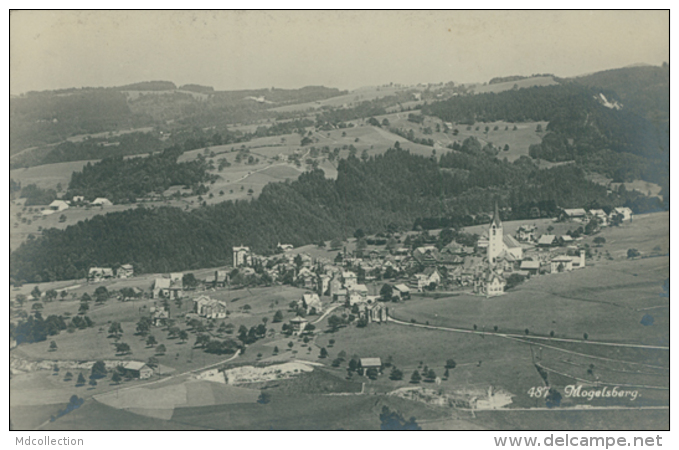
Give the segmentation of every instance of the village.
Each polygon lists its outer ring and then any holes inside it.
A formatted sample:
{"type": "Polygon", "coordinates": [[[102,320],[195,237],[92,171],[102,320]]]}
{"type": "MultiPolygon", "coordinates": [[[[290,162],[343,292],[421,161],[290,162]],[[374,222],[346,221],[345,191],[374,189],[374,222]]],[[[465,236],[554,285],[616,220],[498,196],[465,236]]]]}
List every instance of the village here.
{"type": "MultiPolygon", "coordinates": [[[[424,232],[423,244],[412,248],[401,245],[388,248],[357,249],[349,253],[345,245],[334,260],[322,257],[314,258],[305,252],[294,252],[293,246],[278,243],[278,254],[270,256],[257,255],[247,246],[233,246],[233,267],[219,269],[203,279],[197,280],[190,274],[191,281],[185,284],[187,273],[172,273],[155,279],[148,290],[137,289],[136,293],[155,299],[173,299],[197,295],[195,304],[204,303],[211,292],[248,286],[283,284],[298,287],[307,291],[298,301],[307,313],[321,314],[325,305],[332,303],[349,307],[374,305],[381,301],[409,300],[411,294],[463,292],[488,297],[503,295],[510,281],[510,287],[536,276],[560,273],[585,268],[587,259],[593,257],[590,246],[577,245],[584,233],[591,235],[608,226],[633,220],[632,210],[625,207],[616,208],[607,215],[603,210],[563,209],[558,222],[576,225],[575,231],[568,234],[538,234],[536,225],[521,222],[514,235],[505,233],[497,205],[491,222],[472,248],[453,240],[442,247],[438,236],[424,232]]],[[[93,267],[89,270],[88,283],[96,283],[115,278],[130,278],[135,274],[132,264],[124,264],[117,268],[93,267]]],[[[219,302],[209,308],[216,314],[225,314],[226,305],[219,302]]]]}

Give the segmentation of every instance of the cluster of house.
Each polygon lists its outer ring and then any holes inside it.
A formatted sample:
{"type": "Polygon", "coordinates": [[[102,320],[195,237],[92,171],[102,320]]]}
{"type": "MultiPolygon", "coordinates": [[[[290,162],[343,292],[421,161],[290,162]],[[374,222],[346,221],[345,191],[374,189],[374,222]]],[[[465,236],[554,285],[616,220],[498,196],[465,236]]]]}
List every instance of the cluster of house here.
{"type": "MultiPolygon", "coordinates": [[[[586,251],[573,245],[575,240],[569,235],[558,236],[549,234],[537,235],[537,227],[533,225],[521,225],[516,232],[516,238],[503,234],[503,227],[496,204],[493,217],[487,232],[479,241],[478,248],[486,248],[486,257],[472,268],[473,292],[490,297],[503,294],[507,283],[506,279],[514,273],[524,277],[544,273],[566,272],[586,267],[586,251]],[[551,251],[539,252],[539,250],[549,250],[554,247],[567,248],[571,255],[551,251]],[[538,253],[532,253],[529,258],[524,255],[525,250],[530,251],[538,249],[538,253]]],[[[632,211],[628,208],[617,208],[608,215],[602,210],[565,209],[561,219],[583,222],[588,221],[594,217],[598,218],[599,226],[607,226],[610,220],[632,220],[632,211]]]]}
{"type": "Polygon", "coordinates": [[[155,278],[152,289],[152,296],[154,299],[159,298],[176,299],[182,297],[184,288],[183,283],[183,273],[170,273],[169,276],[165,276],[160,278],[155,278]]]}
{"type": "Polygon", "coordinates": [[[83,196],[74,196],[72,200],[64,200],[58,199],[51,202],[41,213],[46,216],[69,209],[72,206],[79,205],[104,206],[111,206],[112,202],[105,198],[97,198],[91,202],[87,202],[83,196]]]}
{"type": "MultiPolygon", "coordinates": [[[[395,275],[410,274],[405,281],[393,284],[393,295],[396,299],[409,297],[411,293],[435,289],[443,284],[450,288],[468,288],[477,294],[492,296],[504,293],[508,277],[515,273],[523,277],[541,274],[569,271],[586,267],[585,252],[574,245],[576,239],[568,235],[537,234],[537,227],[529,224],[520,225],[514,236],[505,234],[496,204],[492,220],[487,230],[478,241],[476,247],[469,247],[453,241],[442,248],[431,245],[424,245],[411,250],[406,247],[368,251],[359,256],[344,254],[342,258],[334,261],[324,258],[315,258],[303,253],[294,254],[292,245],[278,244],[279,254],[267,257],[257,255],[248,246],[233,247],[233,266],[242,275],[267,274],[271,281],[291,283],[308,291],[300,300],[300,305],[309,312],[313,308],[319,314],[323,308],[319,296],[329,296],[334,301],[352,306],[359,305],[365,317],[377,322],[383,314],[372,306],[367,310],[365,305],[377,305],[379,296],[370,294],[365,283],[380,277],[391,278],[395,275]],[[284,275],[289,279],[281,280],[284,275]]],[[[564,209],[561,218],[583,223],[596,217],[600,226],[606,226],[614,220],[632,221],[632,212],[628,207],[616,208],[607,215],[604,210],[564,209]]],[[[156,279],[153,289],[153,298],[178,298],[183,290],[181,273],[156,279]]],[[[230,274],[225,270],[218,270],[203,280],[205,288],[218,288],[228,286],[230,274]]]]}
{"type": "Polygon", "coordinates": [[[587,222],[595,217],[599,220],[600,226],[607,226],[614,220],[618,219],[623,222],[633,220],[633,211],[628,207],[616,207],[608,214],[602,209],[596,209],[586,210],[581,208],[571,209],[564,209],[560,218],[582,222],[587,222]]]}
{"type": "Polygon", "coordinates": [[[98,267],[93,267],[89,269],[87,278],[88,282],[99,282],[115,278],[131,278],[134,274],[134,267],[130,264],[123,264],[118,268],[114,271],[112,268],[98,267]]]}

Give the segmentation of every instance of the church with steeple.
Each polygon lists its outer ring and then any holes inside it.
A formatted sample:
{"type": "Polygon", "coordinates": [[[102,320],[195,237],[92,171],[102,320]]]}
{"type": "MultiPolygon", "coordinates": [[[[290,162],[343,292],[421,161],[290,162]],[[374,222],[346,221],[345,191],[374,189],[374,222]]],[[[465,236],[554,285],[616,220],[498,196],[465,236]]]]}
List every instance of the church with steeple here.
{"type": "MultiPolygon", "coordinates": [[[[510,241],[509,243],[505,242],[506,238],[503,233],[503,226],[501,221],[497,202],[496,201],[493,217],[489,225],[487,235],[487,239],[480,240],[481,246],[487,246],[487,254],[483,264],[477,273],[474,282],[474,292],[489,297],[503,294],[506,283],[506,281],[503,275],[505,265],[508,261],[512,262],[516,260],[515,256],[514,243],[510,241]]],[[[517,247],[522,251],[517,241],[517,247]]]]}

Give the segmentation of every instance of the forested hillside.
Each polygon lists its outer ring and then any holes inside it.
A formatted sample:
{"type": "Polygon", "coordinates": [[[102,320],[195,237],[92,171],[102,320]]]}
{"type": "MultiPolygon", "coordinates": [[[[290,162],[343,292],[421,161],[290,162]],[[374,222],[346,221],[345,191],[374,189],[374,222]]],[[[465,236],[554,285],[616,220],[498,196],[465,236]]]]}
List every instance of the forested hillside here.
{"type": "Polygon", "coordinates": [[[624,192],[607,194],[605,187],[587,181],[581,169],[570,164],[541,171],[526,157],[509,164],[479,151],[480,144],[469,138],[460,150],[443,155],[440,160],[413,155],[404,150],[394,149],[364,162],[354,157],[339,161],[337,180],[326,179],[320,170],[305,173],[293,182],[268,184],[257,199],[249,201],[226,202],[189,211],[166,207],[154,209],[141,208],[95,217],[62,230],[46,229],[42,237],[25,243],[10,256],[11,277],[18,281],[31,281],[76,278],[84,276],[88,268],[95,265],[114,266],[126,263],[134,264],[136,273],[175,271],[228,264],[232,245],[248,245],[260,253],[272,252],[278,242],[288,242],[296,246],[352,235],[357,228],[373,233],[393,229],[411,229],[416,221],[431,218],[444,218],[456,225],[469,224],[482,219],[474,215],[491,211],[494,200],[513,211],[513,218],[542,216],[553,213],[554,205],[562,207],[606,207],[627,204],[638,210],[659,207],[637,193],[624,192]]]}
{"type": "Polygon", "coordinates": [[[199,194],[203,193],[202,184],[208,182],[210,178],[204,158],[178,164],[177,159],[182,153],[182,149],[170,148],[161,153],[148,156],[125,159],[121,156],[106,159],[94,164],[88,163],[81,172],[74,172],[65,197],[84,196],[86,200],[91,201],[98,197],[104,197],[116,203],[123,203],[134,202],[139,198],[153,192],[160,194],[171,186],[182,185],[193,190],[199,194]]]}

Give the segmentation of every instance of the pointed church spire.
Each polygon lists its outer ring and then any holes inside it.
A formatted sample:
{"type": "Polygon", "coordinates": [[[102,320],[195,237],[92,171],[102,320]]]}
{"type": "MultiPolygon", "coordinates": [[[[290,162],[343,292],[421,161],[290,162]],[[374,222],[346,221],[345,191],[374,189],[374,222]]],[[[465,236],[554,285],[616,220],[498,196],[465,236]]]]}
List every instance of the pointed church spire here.
{"type": "Polygon", "coordinates": [[[493,218],[491,224],[495,224],[498,227],[502,226],[499,213],[498,204],[496,200],[495,205],[495,206],[493,218]]]}

